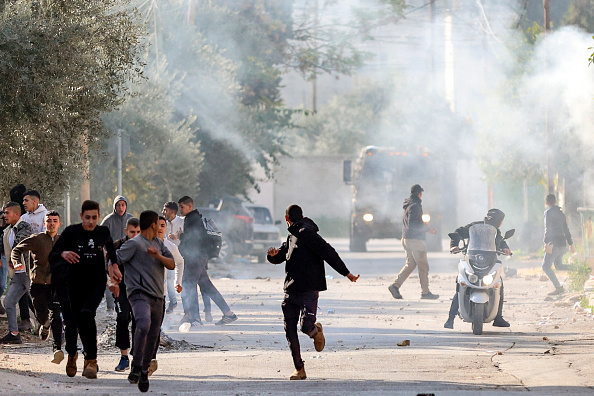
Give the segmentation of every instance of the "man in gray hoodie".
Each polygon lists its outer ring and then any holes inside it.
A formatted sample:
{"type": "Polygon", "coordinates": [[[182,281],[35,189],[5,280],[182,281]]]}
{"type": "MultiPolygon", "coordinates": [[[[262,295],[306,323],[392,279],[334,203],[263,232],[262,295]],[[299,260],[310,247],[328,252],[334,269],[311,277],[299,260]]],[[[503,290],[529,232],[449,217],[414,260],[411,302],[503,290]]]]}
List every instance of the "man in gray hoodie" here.
{"type": "MultiPolygon", "coordinates": [[[[107,227],[110,231],[110,235],[113,241],[117,241],[126,237],[125,229],[127,224],[128,219],[133,217],[133,215],[127,212],[128,201],[124,196],[120,195],[115,197],[113,204],[113,212],[109,214],[102,220],[101,225],[107,227]]],[[[105,294],[107,308],[108,312],[115,312],[115,299],[107,286],[105,294]]]]}
{"type": "Polygon", "coordinates": [[[106,226],[109,228],[111,237],[114,241],[122,239],[126,237],[125,228],[126,228],[127,220],[134,216],[127,212],[128,200],[123,196],[119,195],[115,197],[113,204],[113,212],[106,216],[101,223],[102,226],[106,226]]]}

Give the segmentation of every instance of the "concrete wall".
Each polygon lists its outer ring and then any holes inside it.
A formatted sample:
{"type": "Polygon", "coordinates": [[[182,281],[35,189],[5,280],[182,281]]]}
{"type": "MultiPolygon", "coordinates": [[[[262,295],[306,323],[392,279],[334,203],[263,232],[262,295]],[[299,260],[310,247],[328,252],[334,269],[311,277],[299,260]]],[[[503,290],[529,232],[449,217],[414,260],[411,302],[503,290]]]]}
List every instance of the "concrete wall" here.
{"type": "MultiPolygon", "coordinates": [[[[316,219],[323,218],[348,220],[350,215],[351,187],[343,183],[343,161],[346,157],[338,156],[302,156],[304,157],[282,158],[279,165],[274,169],[274,180],[265,180],[262,174],[255,176],[260,181],[261,193],[254,192],[249,196],[254,203],[268,206],[273,212],[274,219],[284,221],[284,213],[287,206],[294,203],[299,204],[303,209],[306,216],[316,219]]],[[[455,192],[455,203],[456,215],[455,224],[447,224],[452,230],[456,227],[483,218],[488,207],[487,185],[476,161],[470,159],[456,161],[455,172],[450,182],[454,184],[455,192]]],[[[447,233],[451,230],[442,230],[447,233]]]]}
{"type": "Polygon", "coordinates": [[[305,215],[312,218],[321,217],[329,217],[348,218],[350,214],[350,206],[351,186],[343,184],[343,157],[339,156],[317,157],[311,156],[284,158],[279,166],[275,169],[274,176],[275,180],[274,191],[274,213],[277,218],[283,218],[285,208],[291,204],[297,204],[302,207],[305,215]]]}

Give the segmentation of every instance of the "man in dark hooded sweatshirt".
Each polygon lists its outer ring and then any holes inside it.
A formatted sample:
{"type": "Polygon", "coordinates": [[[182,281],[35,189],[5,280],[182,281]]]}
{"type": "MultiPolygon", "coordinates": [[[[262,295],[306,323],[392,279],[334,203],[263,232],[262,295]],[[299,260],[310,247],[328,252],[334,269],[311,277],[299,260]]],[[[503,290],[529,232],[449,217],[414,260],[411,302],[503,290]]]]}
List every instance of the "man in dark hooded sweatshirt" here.
{"type": "MultiPolygon", "coordinates": [[[[127,212],[128,202],[124,196],[120,195],[115,197],[113,204],[113,212],[104,217],[100,225],[105,226],[109,229],[112,240],[117,241],[123,239],[127,236],[125,231],[128,219],[132,218],[134,216],[127,212]]],[[[107,287],[105,293],[107,309],[110,313],[115,311],[115,299],[107,287]]]]}
{"type": "MultiPolygon", "coordinates": [[[[477,224],[488,224],[498,229],[495,241],[497,249],[502,251],[507,255],[511,255],[511,252],[499,229],[503,222],[505,215],[501,210],[493,208],[489,210],[483,221],[477,221],[458,228],[454,231],[459,237],[452,238],[450,244],[450,251],[455,253],[460,251],[459,244],[462,239],[468,239],[470,227],[477,224]]],[[[459,310],[458,285],[456,277],[456,292],[452,300],[448,320],[444,323],[444,328],[453,329],[454,320],[459,310]]],[[[493,322],[493,326],[498,327],[510,327],[510,324],[502,317],[502,310],[504,298],[504,287],[502,282],[500,293],[500,298],[498,312],[493,322]]]]}
{"type": "Polygon", "coordinates": [[[301,358],[297,326],[301,316],[301,331],[313,339],[316,351],[322,351],[325,345],[322,325],[316,321],[319,292],[327,289],[324,262],[325,261],[340,274],[347,277],[351,282],[356,282],[359,277],[350,273],[346,266],[332,246],[327,243],[318,233],[319,229],[312,220],[303,216],[302,209],[297,205],[292,205],[287,208],[285,217],[288,227],[289,235],[286,241],[279,249],[272,247],[268,250],[267,260],[273,264],[279,264],[286,261],[285,268],[286,276],[284,284],[285,295],[282,304],[285,331],[294,362],[295,372],[290,376],[289,380],[303,380],[307,378],[304,368],[304,362],[301,358]]]}
{"type": "Polygon", "coordinates": [[[406,253],[406,264],[401,270],[393,284],[387,287],[395,299],[402,299],[399,289],[416,267],[418,267],[419,276],[422,292],[421,299],[436,299],[440,296],[430,293],[428,276],[429,270],[429,266],[427,258],[427,250],[425,241],[427,231],[434,235],[437,231],[427,225],[423,220],[422,197],[424,189],[420,185],[416,184],[411,187],[411,193],[410,197],[404,200],[403,207],[404,211],[403,220],[402,243],[404,249],[406,253]]]}
{"type": "Polygon", "coordinates": [[[224,325],[237,321],[237,316],[231,309],[210,279],[207,271],[207,267],[209,258],[206,252],[207,232],[203,223],[202,216],[194,206],[192,198],[188,196],[184,196],[178,201],[180,214],[185,217],[183,231],[180,236],[179,250],[184,260],[184,269],[182,277],[182,285],[176,286],[178,292],[181,292],[184,314],[179,331],[188,331],[192,328],[196,328],[203,324],[200,318],[197,289],[198,285],[202,292],[213,300],[223,314],[222,318],[214,325],[224,325]]]}
{"type": "Polygon", "coordinates": [[[575,253],[571,234],[568,227],[566,217],[557,204],[556,198],[554,194],[550,194],[546,196],[545,203],[548,208],[544,213],[545,234],[544,235],[545,253],[543,261],[542,268],[553,284],[556,289],[548,295],[556,295],[564,293],[564,289],[561,285],[552,268],[554,263],[556,270],[563,270],[568,268],[563,263],[563,257],[567,250],[567,244],[572,254],[575,253]]]}

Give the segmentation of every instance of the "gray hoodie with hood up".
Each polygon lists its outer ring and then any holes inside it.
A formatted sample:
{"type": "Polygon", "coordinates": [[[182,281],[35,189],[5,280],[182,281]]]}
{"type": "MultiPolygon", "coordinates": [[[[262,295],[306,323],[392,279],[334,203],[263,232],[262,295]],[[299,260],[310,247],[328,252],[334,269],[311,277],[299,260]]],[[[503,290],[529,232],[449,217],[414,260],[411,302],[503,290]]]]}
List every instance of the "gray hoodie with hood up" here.
{"type": "Polygon", "coordinates": [[[100,224],[109,228],[112,240],[116,241],[125,237],[126,236],[125,231],[126,223],[129,218],[133,217],[133,215],[127,212],[128,204],[128,200],[123,196],[119,195],[115,197],[113,204],[113,212],[106,216],[100,224]],[[115,209],[116,205],[120,201],[126,202],[126,212],[121,216],[116,213],[115,209]]]}

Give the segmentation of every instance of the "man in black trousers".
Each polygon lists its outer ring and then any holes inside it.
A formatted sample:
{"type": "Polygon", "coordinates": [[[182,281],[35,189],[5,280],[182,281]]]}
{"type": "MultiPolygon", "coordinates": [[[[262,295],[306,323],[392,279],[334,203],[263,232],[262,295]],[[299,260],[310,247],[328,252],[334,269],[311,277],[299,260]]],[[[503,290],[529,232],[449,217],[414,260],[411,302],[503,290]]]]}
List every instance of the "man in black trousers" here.
{"type": "Polygon", "coordinates": [[[285,268],[286,276],[284,286],[285,295],[282,304],[285,331],[294,362],[295,372],[290,376],[290,380],[306,380],[304,362],[301,357],[297,326],[301,317],[301,331],[313,339],[316,351],[322,351],[325,345],[322,325],[316,321],[319,292],[327,289],[324,264],[324,260],[340,274],[347,277],[351,282],[356,282],[359,276],[352,275],[333,247],[326,242],[318,233],[319,229],[311,219],[303,216],[302,209],[297,205],[292,205],[287,208],[285,217],[288,227],[289,235],[286,241],[279,249],[272,247],[268,250],[267,260],[273,264],[279,264],[286,261],[285,268]]]}

